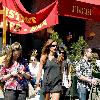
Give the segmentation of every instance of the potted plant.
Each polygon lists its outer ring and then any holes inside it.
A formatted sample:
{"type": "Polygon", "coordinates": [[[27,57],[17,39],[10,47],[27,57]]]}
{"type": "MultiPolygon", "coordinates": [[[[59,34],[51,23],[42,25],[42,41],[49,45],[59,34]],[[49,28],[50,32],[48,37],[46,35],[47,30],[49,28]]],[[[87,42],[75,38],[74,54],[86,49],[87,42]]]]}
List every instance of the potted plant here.
{"type": "Polygon", "coordinates": [[[72,85],[70,91],[72,93],[70,93],[72,97],[76,97],[77,95],[77,78],[75,74],[76,73],[75,68],[76,70],[76,64],[80,59],[82,57],[81,52],[82,54],[82,49],[88,46],[88,45],[84,39],[83,36],[80,36],[77,42],[73,42],[70,47],[69,54],[69,60],[70,58],[72,65],[72,69],[71,67],[72,70],[71,71],[72,79],[71,77],[72,81],[72,85]]]}

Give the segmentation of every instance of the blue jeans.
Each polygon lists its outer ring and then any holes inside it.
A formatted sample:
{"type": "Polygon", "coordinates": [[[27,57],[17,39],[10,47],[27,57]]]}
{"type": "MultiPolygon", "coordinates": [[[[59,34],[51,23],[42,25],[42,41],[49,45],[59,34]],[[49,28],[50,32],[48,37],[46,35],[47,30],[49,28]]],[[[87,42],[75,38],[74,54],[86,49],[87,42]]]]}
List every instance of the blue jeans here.
{"type": "Polygon", "coordinates": [[[36,85],[36,79],[33,78],[30,82],[34,89],[34,85],[36,85]]]}
{"type": "MultiPolygon", "coordinates": [[[[30,82],[34,89],[34,85],[36,85],[36,78],[32,78],[30,82]]],[[[40,83],[42,86],[42,79],[40,79],[40,83]]]]}
{"type": "Polygon", "coordinates": [[[78,88],[78,90],[79,100],[88,100],[89,96],[89,92],[90,93],[87,88],[82,86],[81,84],[78,88]]]}

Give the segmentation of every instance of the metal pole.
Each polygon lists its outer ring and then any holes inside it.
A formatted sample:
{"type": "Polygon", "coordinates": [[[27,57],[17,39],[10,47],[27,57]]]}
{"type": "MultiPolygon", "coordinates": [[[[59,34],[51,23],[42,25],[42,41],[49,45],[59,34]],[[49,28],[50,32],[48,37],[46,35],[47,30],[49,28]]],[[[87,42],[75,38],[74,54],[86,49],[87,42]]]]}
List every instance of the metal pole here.
{"type": "Polygon", "coordinates": [[[3,33],[2,40],[3,38],[2,44],[3,42],[3,47],[7,46],[6,45],[6,8],[7,7],[3,8],[3,33]]]}

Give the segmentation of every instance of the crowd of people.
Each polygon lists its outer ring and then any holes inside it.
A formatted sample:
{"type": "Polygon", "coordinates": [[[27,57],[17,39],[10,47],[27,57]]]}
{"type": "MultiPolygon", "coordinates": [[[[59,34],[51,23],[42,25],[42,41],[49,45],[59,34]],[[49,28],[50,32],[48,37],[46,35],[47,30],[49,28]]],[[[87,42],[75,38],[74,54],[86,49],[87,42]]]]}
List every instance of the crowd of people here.
{"type": "MultiPolygon", "coordinates": [[[[26,100],[26,99],[28,96],[29,86],[28,84],[30,83],[34,89],[34,98],[38,93],[39,97],[38,100],[51,100],[49,99],[56,100],[68,100],[68,96],[67,93],[72,85],[71,74],[71,66],[70,68],[71,63],[67,56],[65,49],[63,46],[59,46],[57,42],[51,39],[48,39],[48,40],[44,45],[42,49],[40,60],[37,59],[38,51],[36,50],[33,51],[30,57],[30,59],[31,60],[27,61],[22,57],[22,47],[20,43],[16,42],[13,43],[6,53],[2,61],[2,63],[0,71],[0,82],[4,84],[3,88],[4,96],[4,100],[26,100]]],[[[88,47],[89,48],[84,48],[82,52],[82,56],[79,62],[76,63],[76,68],[77,84],[77,88],[78,96],[79,100],[88,100],[91,89],[92,86],[96,86],[98,82],[97,83],[97,79],[93,77],[92,72],[93,67],[92,66],[89,60],[92,56],[92,49],[88,47]]]]}

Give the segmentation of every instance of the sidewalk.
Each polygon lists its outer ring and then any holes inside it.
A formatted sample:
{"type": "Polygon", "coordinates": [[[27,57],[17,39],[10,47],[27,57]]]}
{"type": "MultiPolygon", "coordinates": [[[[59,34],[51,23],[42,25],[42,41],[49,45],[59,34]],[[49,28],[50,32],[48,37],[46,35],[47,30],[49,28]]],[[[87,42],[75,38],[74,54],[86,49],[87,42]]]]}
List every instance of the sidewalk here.
{"type": "Polygon", "coordinates": [[[4,100],[4,98],[2,90],[0,90],[0,100],[4,100]]]}

